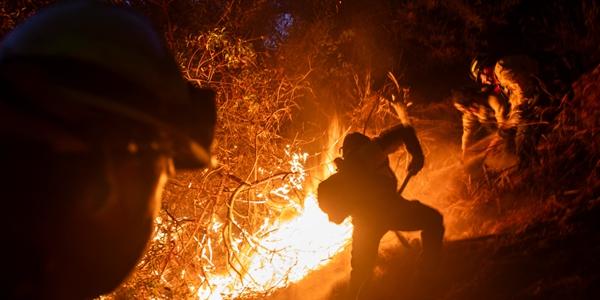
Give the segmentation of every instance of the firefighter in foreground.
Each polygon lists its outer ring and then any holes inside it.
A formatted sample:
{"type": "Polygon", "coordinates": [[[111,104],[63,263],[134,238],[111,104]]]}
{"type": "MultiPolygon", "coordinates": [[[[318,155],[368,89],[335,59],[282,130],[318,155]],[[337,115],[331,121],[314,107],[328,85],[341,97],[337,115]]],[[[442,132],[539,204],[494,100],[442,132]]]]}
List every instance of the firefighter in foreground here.
{"type": "MultiPolygon", "coordinates": [[[[481,87],[481,92],[477,95],[462,95],[455,100],[455,106],[463,115],[463,125],[462,148],[464,161],[483,152],[487,153],[499,147],[508,155],[515,154],[522,160],[532,153],[531,131],[536,122],[535,114],[532,112],[537,104],[539,97],[537,90],[537,82],[535,76],[538,72],[537,63],[528,57],[522,55],[510,56],[497,60],[484,55],[473,60],[471,64],[471,76],[481,87]],[[476,144],[477,132],[480,128],[494,133],[493,139],[482,150],[472,146],[476,144]]],[[[516,156],[514,159],[504,160],[502,168],[509,167],[517,162],[516,156]]]]}
{"type": "Polygon", "coordinates": [[[1,254],[5,276],[0,285],[0,299],[77,299],[92,298],[115,289],[137,264],[153,231],[153,221],[159,209],[161,191],[174,165],[179,168],[205,168],[211,163],[210,151],[216,116],[213,91],[190,86],[183,78],[173,57],[145,19],[127,10],[91,1],[67,1],[39,13],[18,27],[3,40],[0,49],[0,160],[4,170],[1,183],[3,215],[0,219],[3,239],[1,254]]]}
{"type": "Polygon", "coordinates": [[[354,226],[352,248],[350,291],[350,296],[358,298],[362,287],[370,280],[377,256],[380,239],[388,231],[421,231],[423,265],[432,269],[438,264],[442,248],[444,231],[442,215],[436,210],[415,200],[410,201],[405,199],[398,193],[396,176],[390,167],[388,156],[404,144],[412,159],[408,167],[408,177],[417,174],[423,167],[424,159],[422,150],[414,130],[411,126],[400,124],[385,131],[373,139],[359,133],[350,133],[344,138],[342,150],[343,158],[336,159],[339,171],[320,183],[318,190],[319,205],[328,215],[330,220],[339,224],[348,216],[352,216],[354,226]]]}

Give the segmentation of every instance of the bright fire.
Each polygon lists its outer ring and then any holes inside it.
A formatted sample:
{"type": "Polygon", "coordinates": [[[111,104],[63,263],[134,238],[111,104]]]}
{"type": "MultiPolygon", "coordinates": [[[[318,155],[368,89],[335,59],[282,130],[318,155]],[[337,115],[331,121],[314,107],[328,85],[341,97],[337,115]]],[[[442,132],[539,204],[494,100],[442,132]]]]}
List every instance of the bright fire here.
{"type": "MultiPolygon", "coordinates": [[[[236,252],[233,266],[225,270],[205,270],[204,281],[198,290],[198,298],[203,299],[226,299],[265,294],[299,281],[312,271],[325,265],[348,245],[351,238],[352,226],[350,219],[345,220],[343,224],[339,225],[329,222],[326,214],[320,210],[314,193],[316,182],[308,182],[311,175],[323,179],[335,170],[332,164],[339,139],[342,133],[336,118],[328,130],[328,147],[321,159],[323,168],[316,174],[307,174],[304,167],[308,154],[288,152],[291,175],[286,177],[282,185],[270,191],[269,195],[258,194],[257,197],[267,199],[273,197],[286,200],[291,203],[297,212],[294,217],[285,219],[265,220],[259,231],[267,233],[254,242],[255,246],[250,250],[236,252]],[[306,191],[306,198],[297,199],[298,191],[306,191]]],[[[223,230],[224,224],[215,221],[213,231],[223,230]]],[[[232,247],[236,248],[242,244],[242,239],[232,241],[232,247]]],[[[213,255],[208,251],[201,254],[210,261],[213,255]]]]}

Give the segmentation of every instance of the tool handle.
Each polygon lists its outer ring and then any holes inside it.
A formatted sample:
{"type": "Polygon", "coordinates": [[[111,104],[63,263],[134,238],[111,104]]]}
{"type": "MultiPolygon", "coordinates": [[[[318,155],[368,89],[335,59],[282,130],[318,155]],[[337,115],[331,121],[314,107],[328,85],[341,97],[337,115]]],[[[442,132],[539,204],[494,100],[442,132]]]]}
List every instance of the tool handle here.
{"type": "Polygon", "coordinates": [[[397,191],[397,193],[401,195],[402,193],[406,187],[410,179],[411,179],[414,174],[413,174],[409,172],[404,179],[401,185],[397,191]]]}

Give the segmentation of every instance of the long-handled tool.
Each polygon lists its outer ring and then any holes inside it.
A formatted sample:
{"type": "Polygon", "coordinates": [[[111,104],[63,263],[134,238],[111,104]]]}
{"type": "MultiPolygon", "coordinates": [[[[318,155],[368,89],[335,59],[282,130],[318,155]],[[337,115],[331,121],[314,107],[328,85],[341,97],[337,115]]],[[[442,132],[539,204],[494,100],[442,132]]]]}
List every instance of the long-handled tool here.
{"type": "Polygon", "coordinates": [[[412,172],[408,172],[403,181],[400,187],[398,188],[397,192],[400,196],[406,187],[409,181],[414,175],[412,172]]]}
{"type": "MultiPolygon", "coordinates": [[[[397,191],[398,194],[401,195],[410,180],[414,174],[411,173],[413,172],[408,172],[403,181],[400,187],[397,191]]],[[[400,232],[396,231],[394,231],[395,234],[401,244],[408,249],[412,249],[412,247],[409,242],[400,232]]]]}

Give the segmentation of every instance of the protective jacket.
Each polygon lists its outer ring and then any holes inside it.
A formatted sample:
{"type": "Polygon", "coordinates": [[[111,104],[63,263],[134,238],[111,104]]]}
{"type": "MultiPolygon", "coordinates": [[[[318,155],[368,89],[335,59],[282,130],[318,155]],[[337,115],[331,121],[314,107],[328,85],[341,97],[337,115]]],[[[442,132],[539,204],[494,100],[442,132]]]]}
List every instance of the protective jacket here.
{"type": "Polygon", "coordinates": [[[398,201],[400,196],[396,193],[397,185],[397,179],[389,164],[388,155],[394,152],[403,144],[416,162],[422,166],[423,158],[422,150],[413,128],[409,126],[397,125],[385,131],[381,134],[365,143],[344,156],[344,159],[337,172],[321,183],[318,188],[318,198],[321,209],[327,213],[331,221],[338,223],[342,222],[347,216],[359,214],[369,218],[375,218],[388,208],[390,201],[398,201]]]}
{"type": "Polygon", "coordinates": [[[506,120],[498,124],[501,129],[515,129],[523,123],[523,112],[530,106],[534,104],[535,99],[537,92],[537,86],[534,75],[538,73],[538,66],[536,62],[527,56],[520,55],[518,56],[511,56],[500,59],[496,64],[494,68],[494,73],[499,83],[507,97],[510,107],[506,120]]]}

